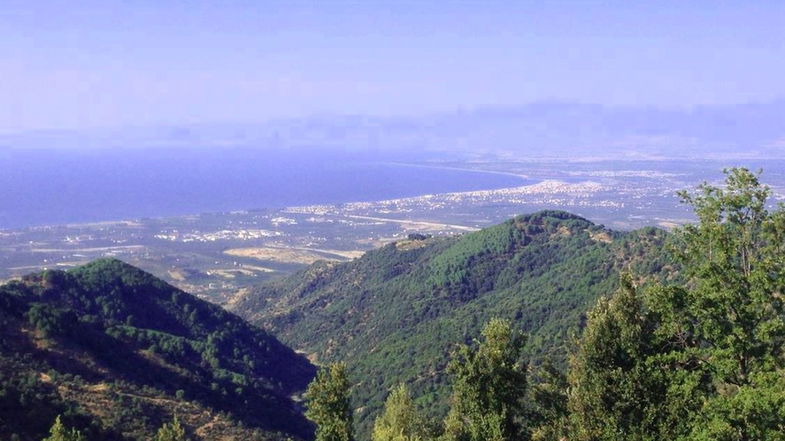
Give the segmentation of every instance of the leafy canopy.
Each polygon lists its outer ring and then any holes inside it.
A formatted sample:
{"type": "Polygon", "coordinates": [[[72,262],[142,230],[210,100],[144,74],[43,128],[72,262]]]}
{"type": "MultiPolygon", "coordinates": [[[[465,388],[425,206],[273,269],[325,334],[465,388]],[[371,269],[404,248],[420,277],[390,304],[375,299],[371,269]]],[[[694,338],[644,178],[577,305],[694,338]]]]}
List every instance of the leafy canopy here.
{"type": "Polygon", "coordinates": [[[372,434],[371,441],[424,441],[428,436],[425,421],[418,412],[408,389],[405,384],[401,384],[394,388],[386,401],[383,412],[376,418],[372,434]]]}
{"type": "Polygon", "coordinates": [[[520,361],[525,341],[523,334],[513,328],[510,321],[496,318],[491,320],[483,329],[482,334],[483,339],[474,346],[461,345],[448,366],[453,379],[450,409],[445,421],[445,431],[444,440],[449,441],[486,441],[519,439],[524,429],[520,420],[524,412],[523,401],[527,386],[526,368],[520,361]]]}
{"type": "Polygon", "coordinates": [[[316,377],[308,387],[306,393],[307,407],[306,416],[317,425],[316,434],[316,441],[353,441],[353,426],[352,411],[349,399],[349,391],[350,387],[346,372],[346,366],[341,363],[335,363],[319,370],[316,377]]]}
{"type": "Polygon", "coordinates": [[[768,202],[770,189],[759,182],[759,174],[743,168],[727,169],[725,187],[718,187],[703,183],[694,194],[680,193],[683,200],[694,207],[699,222],[677,230],[681,259],[687,281],[684,285],[662,287],[654,291],[649,301],[652,312],[661,323],[657,332],[663,344],[663,352],[658,361],[671,368],[670,396],[677,396],[690,418],[681,418],[680,423],[686,425],[683,439],[704,440],[724,440],[785,439],[785,391],[782,387],[785,370],[785,302],[785,208],[781,205],[771,212],[768,202]]]}
{"type": "Polygon", "coordinates": [[[772,212],[768,203],[770,189],[759,182],[758,175],[743,168],[726,170],[726,183],[722,188],[703,183],[695,193],[680,192],[682,199],[693,207],[699,221],[675,231],[676,254],[681,263],[682,279],[678,284],[658,285],[640,300],[628,280],[615,298],[600,301],[592,312],[571,362],[567,438],[581,440],[785,440],[785,306],[785,208],[781,205],[772,212]]]}
{"type": "Polygon", "coordinates": [[[50,429],[50,435],[42,441],[85,441],[85,438],[80,431],[73,428],[68,428],[62,423],[60,414],[58,415],[50,429]]]}
{"type": "Polygon", "coordinates": [[[575,351],[570,359],[568,410],[570,414],[571,440],[649,440],[664,439],[657,436],[659,419],[658,408],[665,400],[664,390],[659,377],[647,362],[647,358],[657,353],[657,347],[652,338],[653,324],[643,311],[643,306],[629,275],[623,275],[622,288],[611,298],[602,298],[588,315],[588,322],[575,351]]]}
{"type": "Polygon", "coordinates": [[[176,415],[170,423],[166,423],[161,426],[157,432],[153,441],[187,441],[186,433],[179,420],[176,415]]]}

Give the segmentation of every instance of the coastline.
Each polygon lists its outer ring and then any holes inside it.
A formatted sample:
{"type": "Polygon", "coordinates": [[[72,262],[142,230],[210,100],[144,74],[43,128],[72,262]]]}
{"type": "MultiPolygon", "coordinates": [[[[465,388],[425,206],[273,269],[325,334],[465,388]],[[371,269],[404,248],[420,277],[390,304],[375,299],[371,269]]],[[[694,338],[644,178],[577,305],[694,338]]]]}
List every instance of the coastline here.
{"type": "Polygon", "coordinates": [[[521,182],[514,185],[502,185],[470,190],[430,192],[426,189],[417,194],[408,194],[395,197],[385,197],[373,199],[361,198],[355,198],[338,202],[330,201],[303,204],[299,203],[281,206],[277,205],[237,208],[229,210],[205,210],[199,213],[189,212],[185,213],[156,215],[150,216],[144,215],[128,217],[78,221],[72,221],[29,224],[31,225],[4,227],[0,225],[0,233],[11,234],[15,231],[44,231],[56,228],[83,228],[120,225],[128,227],[140,226],[142,221],[146,219],[158,220],[184,218],[192,218],[204,215],[221,215],[235,213],[268,210],[290,210],[304,207],[321,206],[333,206],[376,203],[391,201],[463,194],[470,194],[480,192],[501,191],[510,190],[537,184],[529,176],[507,172],[467,168],[397,162],[375,162],[371,164],[388,167],[403,168],[418,168],[487,175],[502,176],[519,179],[521,182]]]}

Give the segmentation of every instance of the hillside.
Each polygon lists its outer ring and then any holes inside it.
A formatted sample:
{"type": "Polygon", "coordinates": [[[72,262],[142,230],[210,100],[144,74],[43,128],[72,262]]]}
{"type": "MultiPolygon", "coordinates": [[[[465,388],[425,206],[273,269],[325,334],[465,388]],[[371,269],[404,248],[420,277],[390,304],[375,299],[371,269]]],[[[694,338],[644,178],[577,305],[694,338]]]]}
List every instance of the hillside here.
{"type": "Polygon", "coordinates": [[[349,363],[354,378],[353,399],[360,406],[356,421],[364,433],[391,387],[400,380],[408,382],[422,405],[440,414],[445,408],[445,367],[452,344],[477,336],[482,325],[492,317],[510,318],[529,333],[528,356],[536,361],[548,357],[563,363],[566,346],[584,318],[583,314],[601,295],[612,293],[618,286],[620,269],[629,268],[636,274],[659,274],[666,268],[662,247],[666,233],[652,228],[626,233],[610,231],[587,220],[565,212],[545,211],[509,220],[502,224],[460,237],[400,241],[371,252],[351,262],[341,264],[318,262],[302,272],[263,286],[235,300],[229,308],[252,322],[268,328],[284,341],[319,361],[345,360],[349,363]]]}
{"type": "Polygon", "coordinates": [[[196,439],[278,439],[288,435],[303,439],[312,437],[312,428],[292,398],[302,392],[315,373],[312,365],[272,336],[216,306],[200,300],[118,260],[104,259],[67,272],[49,270],[0,287],[0,439],[42,440],[56,415],[64,414],[64,421],[85,431],[90,439],[123,440],[146,439],[176,413],[196,439]]]}

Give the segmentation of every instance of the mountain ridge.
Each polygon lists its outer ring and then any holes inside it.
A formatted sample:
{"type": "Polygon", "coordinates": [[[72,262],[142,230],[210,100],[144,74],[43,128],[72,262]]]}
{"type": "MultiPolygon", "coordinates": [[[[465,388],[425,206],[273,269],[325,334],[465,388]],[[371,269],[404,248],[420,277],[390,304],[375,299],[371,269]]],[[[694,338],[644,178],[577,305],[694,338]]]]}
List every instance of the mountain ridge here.
{"type": "Polygon", "coordinates": [[[212,439],[218,432],[229,439],[279,439],[286,435],[308,440],[313,432],[293,397],[302,392],[315,373],[314,366],[265,331],[248,324],[235,315],[173,287],[147,273],[115,259],[102,259],[70,271],[46,271],[0,286],[0,315],[3,332],[0,349],[3,394],[0,404],[10,412],[2,412],[1,436],[17,435],[22,439],[40,439],[56,414],[63,413],[71,423],[102,439],[132,440],[144,438],[167,418],[177,413],[198,439],[212,439]]]}
{"type": "Polygon", "coordinates": [[[294,275],[261,286],[233,302],[229,308],[252,322],[266,327],[287,343],[321,361],[348,361],[355,381],[354,401],[364,406],[358,417],[361,433],[367,430],[387,391],[398,382],[410,383],[421,405],[441,411],[445,410],[445,367],[452,345],[476,337],[482,324],[492,317],[510,318],[529,334],[528,357],[535,360],[553,358],[562,363],[573,332],[582,324],[583,314],[599,296],[610,294],[617,288],[621,270],[647,275],[670,271],[660,252],[668,234],[652,227],[625,233],[613,231],[573,214],[561,211],[542,211],[517,217],[484,230],[448,238],[416,238],[389,244],[348,263],[317,263],[294,275]]]}

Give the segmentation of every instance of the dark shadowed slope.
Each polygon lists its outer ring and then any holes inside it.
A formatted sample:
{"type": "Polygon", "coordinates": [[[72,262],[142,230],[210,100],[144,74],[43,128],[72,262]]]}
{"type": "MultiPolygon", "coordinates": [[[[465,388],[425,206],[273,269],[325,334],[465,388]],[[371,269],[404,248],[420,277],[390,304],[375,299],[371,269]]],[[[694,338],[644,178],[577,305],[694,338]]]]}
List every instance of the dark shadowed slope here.
{"type": "Polygon", "coordinates": [[[312,365],[266,332],[219,308],[181,291],[144,272],[117,260],[100,260],[71,271],[46,271],[0,287],[0,380],[0,437],[5,439],[16,433],[24,440],[40,440],[56,415],[62,412],[69,424],[87,428],[94,439],[147,439],[161,423],[176,413],[198,439],[216,439],[217,433],[229,439],[278,438],[284,434],[302,438],[311,437],[312,429],[291,397],[302,392],[315,373],[312,365]]]}

